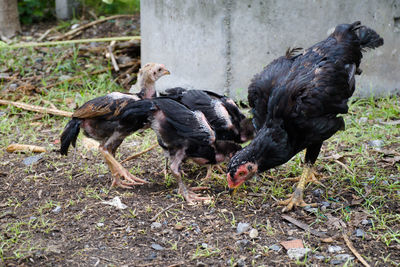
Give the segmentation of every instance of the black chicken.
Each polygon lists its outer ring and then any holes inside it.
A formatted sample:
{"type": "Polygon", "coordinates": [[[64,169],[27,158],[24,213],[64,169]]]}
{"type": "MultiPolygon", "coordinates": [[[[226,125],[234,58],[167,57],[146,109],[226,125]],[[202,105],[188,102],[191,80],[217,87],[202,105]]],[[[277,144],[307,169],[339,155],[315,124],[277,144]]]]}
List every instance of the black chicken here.
{"type": "Polygon", "coordinates": [[[127,105],[122,112],[120,117],[120,121],[127,125],[134,124],[137,116],[148,116],[152,128],[156,134],[160,145],[171,160],[170,169],[178,181],[179,187],[179,192],[189,203],[198,200],[207,200],[208,198],[197,195],[194,191],[200,188],[194,188],[188,189],[182,181],[180,166],[183,161],[188,158],[199,164],[215,164],[222,161],[227,157],[230,157],[242,147],[234,142],[226,141],[216,141],[215,133],[209,124],[203,113],[199,111],[191,111],[185,106],[172,99],[165,97],[151,99],[134,102],[127,105]]]}
{"type": "Polygon", "coordinates": [[[361,73],[359,67],[363,51],[367,48],[375,48],[383,45],[383,39],[373,30],[364,26],[359,22],[354,23],[338,25],[333,33],[325,40],[316,44],[297,56],[291,56],[286,59],[276,61],[253,80],[251,90],[258,90],[257,94],[264,97],[265,107],[261,102],[252,104],[258,114],[256,125],[263,125],[252,143],[236,154],[229,163],[227,178],[229,186],[232,190],[254,175],[257,171],[262,172],[286,162],[299,152],[306,148],[305,167],[295,191],[289,199],[279,203],[286,206],[283,210],[290,210],[295,206],[307,206],[303,199],[303,192],[306,182],[315,180],[313,165],[317,158],[323,142],[339,130],[344,129],[344,119],[337,114],[345,114],[348,110],[347,102],[355,90],[355,74],[361,73]],[[285,76],[276,78],[276,73],[285,76]],[[260,112],[256,109],[260,106],[260,112]]]}
{"type": "Polygon", "coordinates": [[[202,112],[216,133],[216,140],[228,140],[240,143],[245,142],[253,138],[254,129],[250,122],[240,110],[236,104],[231,98],[206,90],[187,90],[181,87],[178,87],[165,90],[165,93],[160,94],[175,99],[186,106],[193,111],[198,110],[202,112]]]}
{"type": "Polygon", "coordinates": [[[146,98],[151,98],[156,96],[155,83],[159,78],[165,75],[170,74],[164,65],[155,63],[147,63],[139,72],[136,85],[142,90],[137,94],[130,94],[115,92],[91,100],[85,103],[73,113],[73,117],[66,126],[61,136],[61,147],[60,151],[62,155],[67,155],[70,144],[75,145],[81,127],[83,128],[85,135],[99,141],[100,145],[99,149],[111,171],[113,178],[112,186],[119,186],[125,188],[129,188],[133,185],[146,183],[147,182],[134,176],[119,163],[114,157],[116,150],[127,136],[144,127],[147,122],[147,116],[137,115],[131,114],[131,118],[128,124],[120,120],[120,114],[124,107],[133,102],[146,98]],[[121,181],[120,177],[124,178],[121,181]]]}

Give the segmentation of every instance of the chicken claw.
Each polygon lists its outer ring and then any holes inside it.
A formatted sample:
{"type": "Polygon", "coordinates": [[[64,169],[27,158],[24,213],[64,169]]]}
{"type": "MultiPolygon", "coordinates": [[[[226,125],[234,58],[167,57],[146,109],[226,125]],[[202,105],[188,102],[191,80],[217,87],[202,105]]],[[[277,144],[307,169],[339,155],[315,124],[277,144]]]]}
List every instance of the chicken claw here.
{"type": "Polygon", "coordinates": [[[299,207],[311,206],[314,207],[318,205],[315,203],[307,204],[303,199],[303,191],[296,188],[295,192],[289,195],[290,196],[288,199],[281,201],[278,202],[278,205],[282,205],[287,206],[282,209],[282,212],[286,212],[292,210],[294,206],[299,207]]]}
{"type": "Polygon", "coordinates": [[[181,181],[179,181],[179,188],[178,193],[182,195],[189,204],[194,204],[194,201],[207,201],[212,199],[209,197],[203,197],[198,194],[197,194],[193,191],[196,191],[208,189],[208,187],[193,187],[189,188],[181,181]]]}

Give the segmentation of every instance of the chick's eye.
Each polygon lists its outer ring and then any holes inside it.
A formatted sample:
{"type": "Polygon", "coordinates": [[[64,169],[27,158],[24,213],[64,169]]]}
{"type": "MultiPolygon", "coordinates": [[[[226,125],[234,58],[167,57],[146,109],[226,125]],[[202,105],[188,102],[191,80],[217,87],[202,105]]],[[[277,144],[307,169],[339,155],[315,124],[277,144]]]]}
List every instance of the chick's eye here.
{"type": "Polygon", "coordinates": [[[237,174],[240,176],[246,175],[245,174],[245,172],[243,171],[241,171],[237,174]]]}
{"type": "Polygon", "coordinates": [[[253,169],[253,166],[249,165],[248,167],[247,165],[247,169],[250,171],[254,170],[253,169]]]}
{"type": "Polygon", "coordinates": [[[152,73],[155,75],[156,73],[157,72],[152,73]]]}
{"type": "Polygon", "coordinates": [[[162,69],[160,68],[158,69],[159,73],[162,69]]]}

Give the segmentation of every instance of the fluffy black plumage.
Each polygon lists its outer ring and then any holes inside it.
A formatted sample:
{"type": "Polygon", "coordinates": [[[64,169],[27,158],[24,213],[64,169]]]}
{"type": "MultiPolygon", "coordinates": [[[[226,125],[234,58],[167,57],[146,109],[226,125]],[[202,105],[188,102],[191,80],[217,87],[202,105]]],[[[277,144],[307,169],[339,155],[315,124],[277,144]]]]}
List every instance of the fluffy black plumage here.
{"type": "Polygon", "coordinates": [[[296,154],[306,148],[305,164],[313,164],[318,156],[322,143],[340,129],[344,129],[344,120],[337,115],[347,113],[348,109],[347,102],[355,90],[355,80],[354,75],[361,72],[359,68],[364,48],[375,48],[383,44],[383,39],[373,30],[355,22],[356,23],[338,25],[333,33],[326,39],[312,46],[301,54],[282,57],[274,61],[259,74],[255,76],[249,88],[249,101],[254,113],[254,123],[258,131],[257,135],[250,145],[237,153],[231,160],[228,167],[228,182],[231,187],[236,187],[254,174],[254,170],[261,172],[286,162],[296,154]],[[250,166],[251,171],[247,170],[244,166],[250,166]]]}

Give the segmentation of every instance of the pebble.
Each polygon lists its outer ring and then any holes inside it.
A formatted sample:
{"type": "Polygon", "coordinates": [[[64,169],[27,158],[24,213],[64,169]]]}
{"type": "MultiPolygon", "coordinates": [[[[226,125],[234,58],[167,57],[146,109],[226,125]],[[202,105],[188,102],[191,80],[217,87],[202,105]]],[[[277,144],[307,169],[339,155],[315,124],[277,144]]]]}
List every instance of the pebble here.
{"type": "Polygon", "coordinates": [[[162,224],[158,222],[153,222],[151,225],[151,229],[157,229],[162,227],[162,224]]]}
{"type": "Polygon", "coordinates": [[[145,259],[150,261],[156,259],[157,258],[157,254],[155,252],[151,252],[150,255],[145,259]]]}
{"type": "Polygon", "coordinates": [[[257,238],[258,234],[258,230],[253,228],[253,229],[250,230],[249,235],[251,239],[257,238]]]}
{"type": "Polygon", "coordinates": [[[342,251],[342,247],[338,246],[329,246],[328,248],[328,252],[331,253],[335,253],[341,251],[342,251]]]}
{"type": "Polygon", "coordinates": [[[305,208],[304,206],[304,210],[310,213],[317,213],[318,212],[318,208],[314,208],[310,206],[306,206],[305,208]]]}
{"type": "Polygon", "coordinates": [[[321,202],[322,206],[326,207],[327,209],[330,205],[330,203],[326,201],[322,201],[324,202],[321,202]]]}
{"type": "Polygon", "coordinates": [[[317,190],[316,188],[313,192],[314,196],[319,197],[325,192],[321,189],[319,187],[317,190]]]}
{"type": "Polygon", "coordinates": [[[311,249],[309,248],[292,248],[287,251],[287,255],[288,255],[290,259],[297,259],[301,260],[307,253],[311,251],[311,249]]]}
{"type": "Polygon", "coordinates": [[[61,75],[60,77],[59,75],[59,80],[62,81],[66,80],[71,78],[71,76],[67,75],[61,75]]]}
{"type": "Polygon", "coordinates": [[[165,249],[165,248],[158,244],[154,243],[151,245],[151,248],[155,249],[153,250],[161,251],[165,249]]]}
{"type": "Polygon", "coordinates": [[[102,222],[100,222],[96,224],[98,227],[103,227],[104,225],[104,223],[102,222]]]}
{"type": "Polygon", "coordinates": [[[371,225],[372,225],[372,220],[368,219],[363,219],[365,220],[362,220],[361,224],[366,226],[371,225]]]}
{"type": "Polygon", "coordinates": [[[23,161],[23,163],[25,166],[29,166],[39,161],[39,160],[43,158],[43,154],[37,154],[39,155],[35,155],[25,158],[23,161]]]}
{"type": "Polygon", "coordinates": [[[240,259],[233,265],[238,267],[242,267],[246,266],[245,261],[242,259],[240,259]]]}
{"type": "Polygon", "coordinates": [[[362,123],[364,123],[368,121],[368,118],[366,117],[362,117],[357,121],[361,124],[362,123]]]}
{"type": "Polygon", "coordinates": [[[318,260],[322,260],[321,261],[325,259],[326,258],[322,255],[315,255],[314,258],[318,260]]]}
{"type": "Polygon", "coordinates": [[[73,30],[79,27],[81,25],[79,24],[74,24],[71,26],[71,30],[73,30]]]}
{"type": "Polygon", "coordinates": [[[205,263],[201,262],[197,262],[196,267],[206,267],[207,265],[205,263]]]}
{"type": "Polygon", "coordinates": [[[269,249],[274,251],[279,252],[282,248],[282,247],[276,244],[274,244],[270,246],[269,249]]]}
{"type": "Polygon", "coordinates": [[[55,207],[52,211],[52,212],[56,214],[60,212],[61,210],[61,205],[60,207],[59,205],[55,207]]]}
{"type": "Polygon", "coordinates": [[[6,112],[0,111],[0,116],[2,116],[6,115],[6,112]]]}
{"type": "Polygon", "coordinates": [[[246,239],[242,239],[235,242],[236,247],[237,246],[241,249],[242,249],[249,245],[250,243],[250,241],[246,239]]]}
{"type": "Polygon", "coordinates": [[[35,59],[35,63],[41,64],[44,60],[42,57],[37,58],[35,59]]]}
{"type": "Polygon", "coordinates": [[[34,216],[32,216],[28,219],[31,220],[36,220],[38,218],[34,216]]]}
{"type": "Polygon", "coordinates": [[[201,244],[202,248],[207,249],[208,248],[208,244],[207,243],[203,243],[201,244]]]}
{"type": "Polygon", "coordinates": [[[357,228],[359,229],[356,229],[355,233],[356,237],[364,238],[363,237],[365,236],[365,232],[361,229],[357,228]]]}
{"type": "Polygon", "coordinates": [[[242,233],[247,231],[250,227],[251,226],[247,223],[242,223],[241,221],[239,224],[238,222],[237,229],[237,234],[242,234],[242,233]]]}
{"type": "Polygon", "coordinates": [[[373,140],[368,142],[368,146],[369,145],[373,147],[380,148],[382,147],[384,143],[383,141],[378,139],[379,140],[373,140]]]}
{"type": "Polygon", "coordinates": [[[354,258],[354,257],[348,254],[339,254],[335,256],[334,257],[330,262],[332,265],[337,265],[342,264],[348,261],[349,260],[353,260],[354,258]]]}

